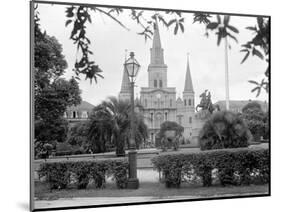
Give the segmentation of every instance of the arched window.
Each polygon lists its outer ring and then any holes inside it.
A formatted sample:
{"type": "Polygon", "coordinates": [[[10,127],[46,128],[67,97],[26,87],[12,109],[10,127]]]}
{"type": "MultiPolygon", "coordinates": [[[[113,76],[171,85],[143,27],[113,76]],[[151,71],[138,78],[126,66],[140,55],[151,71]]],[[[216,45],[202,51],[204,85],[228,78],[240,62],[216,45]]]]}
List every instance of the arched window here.
{"type": "Polygon", "coordinates": [[[157,88],[157,80],[154,80],[154,87],[157,88]]]}
{"type": "Polygon", "coordinates": [[[187,102],[185,98],[184,100],[184,106],[188,105],[187,104],[187,102]]]}
{"type": "Polygon", "coordinates": [[[147,99],[145,99],[145,107],[147,107],[147,99]]]}
{"type": "Polygon", "coordinates": [[[182,125],[182,115],[178,115],[178,124],[181,125],[182,125]]]}
{"type": "Polygon", "coordinates": [[[82,118],[88,118],[88,114],[87,111],[82,111],[82,118]]]}
{"type": "Polygon", "coordinates": [[[188,101],[189,106],[193,105],[192,104],[192,100],[190,98],[188,101]]]}
{"type": "Polygon", "coordinates": [[[159,80],[159,86],[161,89],[163,85],[162,84],[162,80],[159,80]]]}
{"type": "Polygon", "coordinates": [[[172,107],[172,99],[170,99],[170,107],[172,107]]]}
{"type": "Polygon", "coordinates": [[[189,123],[192,123],[192,117],[189,117],[189,123]]]}
{"type": "Polygon", "coordinates": [[[72,114],[72,118],[77,118],[77,114],[76,111],[73,111],[72,114]]]}
{"type": "Polygon", "coordinates": [[[166,111],[165,113],[165,121],[167,121],[167,115],[168,115],[166,111]]]}

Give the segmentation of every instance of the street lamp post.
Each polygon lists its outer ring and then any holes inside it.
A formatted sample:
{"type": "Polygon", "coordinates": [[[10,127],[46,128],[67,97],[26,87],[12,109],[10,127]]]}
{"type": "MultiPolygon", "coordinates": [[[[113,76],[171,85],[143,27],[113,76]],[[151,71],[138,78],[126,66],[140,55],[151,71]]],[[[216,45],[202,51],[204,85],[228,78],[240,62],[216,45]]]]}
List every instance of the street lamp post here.
{"type": "Polygon", "coordinates": [[[131,124],[131,133],[130,137],[128,158],[129,160],[129,178],[127,187],[130,189],[138,189],[139,187],[139,181],[137,177],[137,155],[135,139],[135,123],[134,116],[135,118],[134,109],[134,86],[136,78],[137,75],[140,68],[140,66],[136,59],[134,58],[134,54],[132,51],[130,54],[130,58],[126,60],[124,66],[128,74],[131,87],[131,124]]]}

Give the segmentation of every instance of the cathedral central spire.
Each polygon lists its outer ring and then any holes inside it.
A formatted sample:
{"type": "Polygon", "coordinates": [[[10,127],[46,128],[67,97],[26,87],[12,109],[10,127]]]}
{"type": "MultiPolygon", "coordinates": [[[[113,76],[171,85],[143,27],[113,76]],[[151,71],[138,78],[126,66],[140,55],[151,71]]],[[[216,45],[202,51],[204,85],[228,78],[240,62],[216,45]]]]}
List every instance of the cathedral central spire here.
{"type": "Polygon", "coordinates": [[[151,50],[151,64],[155,64],[160,65],[164,64],[164,60],[163,49],[161,45],[160,35],[159,30],[157,18],[156,16],[156,20],[154,26],[153,44],[151,50]]]}
{"type": "Polygon", "coordinates": [[[156,19],[154,26],[154,33],[153,40],[153,44],[152,48],[155,49],[159,48],[159,49],[163,48],[161,47],[161,43],[159,29],[157,18],[156,19]]]}

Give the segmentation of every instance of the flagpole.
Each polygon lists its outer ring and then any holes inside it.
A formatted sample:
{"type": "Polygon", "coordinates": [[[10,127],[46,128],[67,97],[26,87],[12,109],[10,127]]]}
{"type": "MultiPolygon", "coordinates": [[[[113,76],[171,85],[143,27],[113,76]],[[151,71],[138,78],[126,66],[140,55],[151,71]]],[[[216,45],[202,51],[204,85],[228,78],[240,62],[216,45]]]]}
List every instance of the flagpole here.
{"type": "Polygon", "coordinates": [[[229,78],[228,63],[228,44],[227,37],[225,37],[225,84],[226,100],[226,110],[229,110],[229,78]]]}

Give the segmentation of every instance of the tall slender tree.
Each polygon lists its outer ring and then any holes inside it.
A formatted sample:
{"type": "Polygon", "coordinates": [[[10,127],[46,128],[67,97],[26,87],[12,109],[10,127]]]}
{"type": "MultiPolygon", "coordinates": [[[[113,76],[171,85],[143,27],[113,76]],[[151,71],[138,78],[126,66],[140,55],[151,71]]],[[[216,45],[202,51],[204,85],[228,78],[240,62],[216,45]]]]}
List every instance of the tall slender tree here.
{"type": "Polygon", "coordinates": [[[238,29],[233,26],[229,24],[230,19],[230,15],[224,15],[223,22],[218,14],[217,16],[217,21],[215,22],[211,22],[207,25],[207,29],[213,30],[217,32],[214,33],[217,35],[217,45],[219,46],[221,42],[222,39],[224,39],[225,44],[224,48],[225,58],[225,82],[226,102],[226,109],[229,110],[229,72],[228,67],[229,69],[228,62],[228,50],[230,47],[229,43],[228,42],[228,38],[230,38],[238,42],[235,36],[230,33],[230,31],[233,33],[239,33],[238,29]]]}

